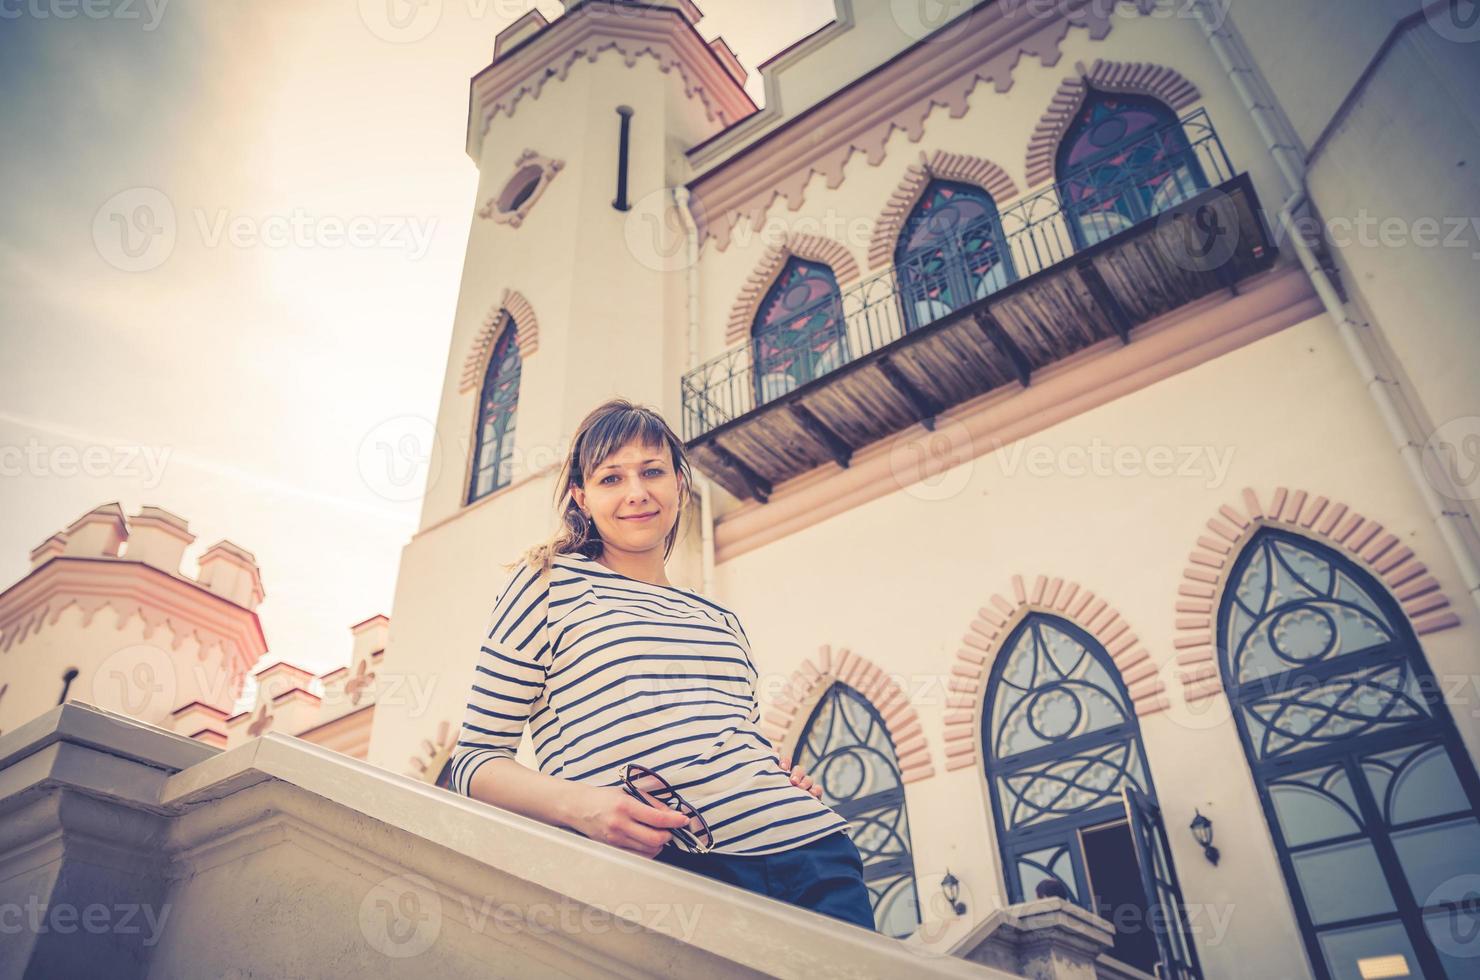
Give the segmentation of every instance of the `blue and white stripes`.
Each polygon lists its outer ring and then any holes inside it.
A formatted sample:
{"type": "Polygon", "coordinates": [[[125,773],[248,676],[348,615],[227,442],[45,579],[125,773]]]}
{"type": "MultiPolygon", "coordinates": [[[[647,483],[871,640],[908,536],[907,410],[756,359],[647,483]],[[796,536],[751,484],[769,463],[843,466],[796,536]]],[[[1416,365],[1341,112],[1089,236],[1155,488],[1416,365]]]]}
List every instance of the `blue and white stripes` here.
{"type": "Polygon", "coordinates": [[[703,814],[714,835],[714,851],[730,854],[765,854],[796,847],[849,826],[828,806],[791,784],[757,727],[756,673],[742,625],[730,611],[690,591],[631,579],[581,555],[558,555],[546,583],[521,564],[495,602],[477,654],[465,719],[451,767],[452,788],[466,796],[473,774],[492,757],[513,758],[527,723],[540,772],[596,785],[617,785],[626,762],[637,762],[657,771],[703,814]]]}

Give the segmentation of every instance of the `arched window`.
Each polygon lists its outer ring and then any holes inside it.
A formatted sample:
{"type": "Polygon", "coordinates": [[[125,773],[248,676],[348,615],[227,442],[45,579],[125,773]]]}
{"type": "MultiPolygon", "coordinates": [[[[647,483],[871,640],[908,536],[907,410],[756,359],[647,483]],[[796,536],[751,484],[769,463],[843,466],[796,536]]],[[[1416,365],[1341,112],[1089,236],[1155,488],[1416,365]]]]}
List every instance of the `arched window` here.
{"type": "Polygon", "coordinates": [[[512,458],[521,366],[520,352],[515,342],[516,328],[513,318],[506,315],[507,322],[495,345],[489,361],[481,391],[474,465],[468,503],[472,502],[509,483],[512,477],[512,458]]]}
{"type": "Polygon", "coordinates": [[[1364,976],[1464,977],[1475,975],[1474,938],[1480,927],[1480,824],[1477,820],[1480,784],[1410,625],[1394,599],[1371,575],[1335,550],[1297,534],[1269,527],[1260,529],[1239,554],[1220,604],[1217,636],[1223,677],[1316,978],[1324,980],[1364,976]]]}
{"type": "Polygon", "coordinates": [[[1191,197],[1209,186],[1174,112],[1158,99],[1148,96],[1109,93],[1091,88],[1058,146],[1056,172],[1067,225],[1077,249],[1097,243],[1191,197]]]}
{"type": "Polygon", "coordinates": [[[1014,902],[1034,900],[1040,882],[1057,878],[1076,903],[1116,923],[1134,919],[1146,927],[1117,930],[1113,955],[1127,963],[1168,978],[1196,977],[1199,970],[1144,755],[1138,723],[1127,691],[1107,652],[1092,636],[1065,619],[1032,612],[1009,635],[992,667],[982,718],[984,756],[1009,898],[1014,902]]]}
{"type": "Polygon", "coordinates": [[[1016,278],[994,200],[985,190],[965,183],[937,180],[928,185],[903,226],[895,251],[895,264],[907,330],[923,326],[990,294],[1016,278]]]}
{"type": "Polygon", "coordinates": [[[757,406],[842,366],[848,360],[845,328],[840,291],[834,274],[827,265],[790,256],[761,303],[752,327],[757,406]]]}
{"type": "Polygon", "coordinates": [[[900,772],[891,737],[875,707],[852,687],[837,681],[827,690],[807,721],[794,759],[823,789],[822,799],[852,824],[852,838],[863,859],[865,883],[869,889],[879,932],[898,938],[908,937],[918,927],[920,920],[908,823],[900,772]]]}

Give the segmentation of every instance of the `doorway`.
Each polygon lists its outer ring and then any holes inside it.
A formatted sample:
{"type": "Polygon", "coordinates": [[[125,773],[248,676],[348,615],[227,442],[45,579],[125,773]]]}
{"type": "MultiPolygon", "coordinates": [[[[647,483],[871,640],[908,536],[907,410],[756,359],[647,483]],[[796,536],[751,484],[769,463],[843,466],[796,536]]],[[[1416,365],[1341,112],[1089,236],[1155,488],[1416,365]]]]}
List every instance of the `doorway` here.
{"type": "Polygon", "coordinates": [[[1109,954],[1127,964],[1149,973],[1154,971],[1160,955],[1148,913],[1149,906],[1128,822],[1120,820],[1080,830],[1080,842],[1085,864],[1091,910],[1115,926],[1114,943],[1109,954]]]}

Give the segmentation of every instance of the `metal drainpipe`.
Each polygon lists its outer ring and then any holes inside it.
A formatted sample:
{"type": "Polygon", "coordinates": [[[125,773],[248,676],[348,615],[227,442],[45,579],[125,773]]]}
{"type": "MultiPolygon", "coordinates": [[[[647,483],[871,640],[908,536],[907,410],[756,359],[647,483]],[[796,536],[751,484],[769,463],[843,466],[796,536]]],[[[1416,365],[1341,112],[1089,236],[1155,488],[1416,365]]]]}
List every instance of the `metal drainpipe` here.
{"type": "Polygon", "coordinates": [[[1245,51],[1225,16],[1221,25],[1208,11],[1208,0],[1193,0],[1193,8],[1207,42],[1227,73],[1244,106],[1252,118],[1284,180],[1289,197],[1279,212],[1279,221],[1326,310],[1335,325],[1367,391],[1371,394],[1432,520],[1458,568],[1470,599],[1480,608],[1480,569],[1457,519],[1461,515],[1445,510],[1445,503],[1424,472],[1422,452],[1426,437],[1400,408],[1394,394],[1396,383],[1382,377],[1377,371],[1358,322],[1312,248],[1296,226],[1295,212],[1309,201],[1306,163],[1289,122],[1285,119],[1262,72],[1245,51]]]}
{"type": "MultiPolygon", "coordinates": [[[[685,227],[688,330],[687,335],[687,362],[689,370],[699,365],[700,316],[698,274],[698,230],[690,209],[690,193],[686,187],[678,185],[672,188],[675,206],[685,227]]],[[[714,520],[711,482],[705,475],[696,472],[692,476],[700,498],[701,554],[701,593],[713,596],[714,566],[714,520]]]]}

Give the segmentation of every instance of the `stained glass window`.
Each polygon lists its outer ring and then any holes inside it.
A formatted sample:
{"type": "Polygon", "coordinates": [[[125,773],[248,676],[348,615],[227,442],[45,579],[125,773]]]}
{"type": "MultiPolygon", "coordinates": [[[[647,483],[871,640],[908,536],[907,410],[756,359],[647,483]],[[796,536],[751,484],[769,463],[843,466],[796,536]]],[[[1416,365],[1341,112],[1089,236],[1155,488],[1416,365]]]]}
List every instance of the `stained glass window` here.
{"type": "Polygon", "coordinates": [[[1156,98],[1090,89],[1059,144],[1056,170],[1066,220],[1076,247],[1088,247],[1196,195],[1209,186],[1174,112],[1156,98]]]}
{"type": "Polygon", "coordinates": [[[879,932],[898,938],[908,937],[918,927],[920,920],[908,823],[900,772],[891,737],[875,707],[852,687],[837,681],[826,692],[805,725],[794,759],[823,790],[822,799],[852,824],[852,838],[863,859],[865,883],[869,889],[879,932]]]}
{"type": "Polygon", "coordinates": [[[846,331],[839,288],[832,271],[826,264],[790,257],[763,300],[753,323],[753,351],[757,404],[764,403],[841,366],[848,360],[846,331]]]}
{"type": "Polygon", "coordinates": [[[1218,645],[1224,678],[1314,971],[1319,980],[1364,976],[1382,963],[1386,976],[1473,977],[1480,916],[1480,822],[1477,817],[1480,783],[1404,613],[1376,579],[1334,549],[1294,533],[1267,527],[1255,533],[1238,557],[1219,608],[1218,645]]]}
{"type": "Polygon", "coordinates": [[[1149,788],[1137,724],[1126,693],[1097,642],[1065,620],[1034,613],[1025,619],[1006,643],[994,667],[983,719],[989,783],[1008,868],[1009,890],[1017,901],[1033,897],[1029,888],[1048,874],[1059,878],[1077,898],[1084,893],[1076,846],[1071,848],[1076,829],[1124,814],[1120,787],[1126,780],[1145,792],[1149,788]],[[1031,852],[1015,842],[1030,838],[1038,842],[1031,852]],[[1044,836],[1039,829],[1057,827],[1057,834],[1044,836]]]}
{"type": "Polygon", "coordinates": [[[1127,888],[1111,889],[1093,879],[1096,862],[1102,875],[1141,865],[1131,837],[1127,795],[1142,800],[1145,811],[1156,812],[1155,797],[1133,706],[1108,652],[1091,635],[1065,619],[1037,612],[1027,615],[1009,635],[992,666],[982,719],[982,744],[1007,889],[1011,902],[1032,901],[1041,882],[1057,878],[1077,904],[1108,917],[1118,916],[1121,903],[1129,902],[1156,925],[1156,941],[1146,945],[1144,936],[1118,937],[1114,955],[1149,972],[1156,967],[1165,975],[1192,976],[1197,972],[1170,855],[1154,850],[1159,868],[1141,868],[1145,880],[1158,884],[1157,894],[1134,896],[1127,888]],[[1091,831],[1121,842],[1119,856],[1103,849],[1092,857],[1085,851],[1085,837],[1091,831]],[[1170,974],[1156,964],[1159,948],[1177,951],[1176,963],[1194,965],[1170,974]]]}
{"type": "Polygon", "coordinates": [[[895,251],[895,262],[908,330],[925,325],[990,294],[1015,278],[995,203],[985,190],[968,184],[939,180],[929,184],[903,226],[895,251]]]}
{"type": "Polygon", "coordinates": [[[480,398],[475,459],[469,497],[470,503],[509,483],[512,477],[512,461],[521,364],[521,357],[515,341],[516,327],[512,317],[507,317],[507,323],[495,344],[485,376],[480,398]]]}

